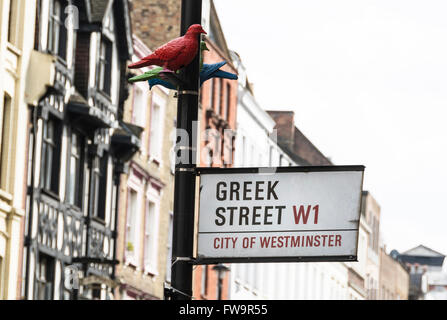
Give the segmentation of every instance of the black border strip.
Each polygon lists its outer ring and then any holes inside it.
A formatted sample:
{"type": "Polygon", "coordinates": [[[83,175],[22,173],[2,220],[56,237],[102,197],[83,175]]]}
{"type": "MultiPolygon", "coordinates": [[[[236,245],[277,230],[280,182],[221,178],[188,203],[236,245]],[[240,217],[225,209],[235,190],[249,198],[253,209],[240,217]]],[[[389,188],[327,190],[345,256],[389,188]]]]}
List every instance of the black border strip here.
{"type": "Polygon", "coordinates": [[[342,256],[309,256],[279,257],[251,257],[253,258],[246,257],[238,258],[224,257],[202,258],[198,258],[192,263],[195,265],[216,264],[223,263],[265,263],[298,262],[347,262],[349,261],[354,262],[358,262],[357,255],[344,255],[342,256]]]}
{"type": "Polygon", "coordinates": [[[256,174],[261,172],[262,173],[270,174],[286,172],[326,172],[349,171],[359,171],[364,172],[366,166],[360,165],[346,165],[342,166],[300,166],[278,167],[252,167],[230,168],[203,167],[196,167],[196,174],[219,174],[242,173],[254,173],[256,174]]]}

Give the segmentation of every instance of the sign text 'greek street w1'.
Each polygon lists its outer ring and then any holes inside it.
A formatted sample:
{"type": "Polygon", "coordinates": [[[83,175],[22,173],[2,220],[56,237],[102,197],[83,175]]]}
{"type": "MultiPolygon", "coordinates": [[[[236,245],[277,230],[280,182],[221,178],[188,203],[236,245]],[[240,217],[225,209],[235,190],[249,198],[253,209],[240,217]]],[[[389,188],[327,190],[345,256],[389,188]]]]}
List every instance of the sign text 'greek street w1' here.
{"type": "Polygon", "coordinates": [[[199,168],[200,178],[200,199],[198,241],[198,263],[293,261],[355,261],[357,257],[357,247],[364,166],[328,166],[326,167],[293,167],[273,168],[270,173],[265,169],[260,172],[258,168],[239,168],[229,169],[199,168]]]}

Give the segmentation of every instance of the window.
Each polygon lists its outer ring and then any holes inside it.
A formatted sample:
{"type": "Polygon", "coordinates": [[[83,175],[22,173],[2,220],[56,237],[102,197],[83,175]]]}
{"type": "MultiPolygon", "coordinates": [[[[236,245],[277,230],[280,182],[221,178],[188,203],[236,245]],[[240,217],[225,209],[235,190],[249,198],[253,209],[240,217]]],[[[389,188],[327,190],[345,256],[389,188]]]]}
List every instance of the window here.
{"type": "Polygon", "coordinates": [[[2,269],[3,265],[3,259],[0,255],[0,300],[4,299],[3,298],[3,283],[2,279],[3,275],[2,269]]]}
{"type": "Polygon", "coordinates": [[[101,298],[102,289],[100,284],[93,284],[91,290],[92,301],[93,300],[100,300],[101,298]]]}
{"type": "Polygon", "coordinates": [[[148,205],[146,212],[145,221],[144,249],[144,267],[146,272],[154,273],[156,270],[156,254],[157,236],[156,232],[157,228],[157,205],[153,202],[149,200],[148,205]]]}
{"type": "Polygon", "coordinates": [[[146,96],[143,88],[141,88],[138,86],[134,86],[134,100],[133,104],[132,121],[134,124],[144,128],[146,123],[146,96]]]}
{"type": "Polygon", "coordinates": [[[225,102],[226,108],[226,113],[225,118],[228,122],[229,121],[230,115],[231,97],[231,85],[228,83],[227,82],[226,89],[226,104],[225,102]]]}
{"type": "Polygon", "coordinates": [[[11,0],[10,2],[8,26],[8,42],[14,45],[14,46],[18,46],[19,42],[19,37],[18,39],[19,33],[19,24],[20,20],[19,19],[20,15],[19,13],[21,4],[22,6],[22,0],[11,0]]]}
{"type": "Polygon", "coordinates": [[[166,262],[167,260],[166,267],[166,281],[170,282],[171,280],[171,274],[172,260],[171,262],[172,255],[172,251],[173,231],[173,214],[171,211],[169,214],[169,225],[168,234],[167,253],[167,257],[166,262]]]}
{"type": "Polygon", "coordinates": [[[99,73],[98,77],[99,85],[99,89],[104,93],[110,96],[111,92],[112,74],[112,57],[113,51],[112,42],[103,36],[103,38],[101,42],[99,60],[99,73]]]}
{"type": "Polygon", "coordinates": [[[213,77],[210,82],[210,108],[214,109],[214,103],[215,99],[214,94],[215,80],[213,77]]]}
{"type": "Polygon", "coordinates": [[[269,165],[270,167],[274,165],[272,163],[273,161],[273,146],[270,146],[269,149],[269,165]]]}
{"type": "Polygon", "coordinates": [[[206,297],[208,293],[208,265],[204,265],[203,267],[202,265],[202,269],[201,286],[201,295],[202,297],[206,297]]]}
{"type": "Polygon", "coordinates": [[[80,208],[82,204],[83,176],[83,144],[82,137],[76,133],[71,133],[71,148],[69,164],[67,196],[67,199],[70,204],[75,205],[80,208]]]}
{"type": "Polygon", "coordinates": [[[216,95],[217,99],[217,102],[215,106],[215,112],[217,115],[221,115],[221,94],[222,78],[221,81],[217,80],[216,79],[217,85],[217,91],[216,95]]]}
{"type": "Polygon", "coordinates": [[[54,274],[54,259],[44,254],[40,253],[39,255],[38,268],[36,278],[36,286],[37,284],[36,293],[36,300],[53,300],[54,274]]]}
{"type": "Polygon", "coordinates": [[[241,159],[241,164],[244,168],[246,166],[246,162],[245,164],[246,158],[246,138],[244,135],[242,138],[242,142],[241,159]]]}
{"type": "Polygon", "coordinates": [[[260,278],[259,280],[260,272],[260,268],[261,264],[253,264],[253,288],[254,290],[259,291],[260,287],[260,278]]]}
{"type": "Polygon", "coordinates": [[[5,94],[4,96],[3,107],[0,111],[0,188],[6,189],[7,177],[7,162],[8,152],[10,144],[10,138],[8,134],[9,130],[9,121],[11,109],[11,98],[5,94]]]}
{"type": "Polygon", "coordinates": [[[106,200],[107,186],[108,164],[108,153],[104,152],[103,158],[95,157],[94,161],[92,178],[93,182],[92,188],[93,188],[94,205],[93,210],[93,216],[100,219],[104,221],[106,218],[106,206],[107,198],[106,200]]]}
{"type": "Polygon", "coordinates": [[[132,264],[137,265],[138,259],[138,206],[138,194],[134,189],[129,188],[128,197],[128,205],[126,227],[126,260],[132,264]]]}
{"type": "Polygon", "coordinates": [[[43,125],[42,159],[41,176],[41,186],[42,188],[55,194],[58,194],[59,184],[60,153],[60,142],[61,132],[60,123],[54,119],[50,118],[43,125]]]}
{"type": "Polygon", "coordinates": [[[149,144],[151,158],[154,158],[159,161],[161,157],[161,140],[163,135],[162,128],[161,108],[158,103],[154,102],[152,106],[151,120],[150,131],[150,146],[149,144]]]}
{"type": "Polygon", "coordinates": [[[66,15],[64,10],[65,6],[63,6],[61,1],[55,0],[50,5],[49,25],[48,32],[48,50],[52,53],[58,56],[65,61],[67,53],[67,30],[65,26],[66,15]]]}

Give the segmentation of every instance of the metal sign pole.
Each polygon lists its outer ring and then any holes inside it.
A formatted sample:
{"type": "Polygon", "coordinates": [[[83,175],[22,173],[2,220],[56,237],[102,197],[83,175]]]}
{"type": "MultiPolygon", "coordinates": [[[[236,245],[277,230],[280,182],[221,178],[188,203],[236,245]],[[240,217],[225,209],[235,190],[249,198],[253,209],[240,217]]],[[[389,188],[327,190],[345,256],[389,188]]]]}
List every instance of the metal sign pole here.
{"type": "MultiPolygon", "coordinates": [[[[190,300],[192,296],[192,265],[194,230],[194,210],[196,183],[195,167],[196,169],[196,141],[193,141],[193,124],[197,123],[198,115],[199,81],[199,53],[192,62],[182,70],[181,77],[185,83],[180,86],[178,92],[177,125],[177,130],[182,130],[188,134],[188,141],[181,141],[180,150],[188,154],[186,163],[177,163],[175,177],[173,232],[173,244],[171,284],[173,288],[171,296],[173,300],[190,300]]],[[[185,34],[189,26],[193,24],[201,24],[202,0],[182,0],[181,23],[181,35],[185,34]]],[[[183,161],[186,157],[178,157],[183,161]]]]}

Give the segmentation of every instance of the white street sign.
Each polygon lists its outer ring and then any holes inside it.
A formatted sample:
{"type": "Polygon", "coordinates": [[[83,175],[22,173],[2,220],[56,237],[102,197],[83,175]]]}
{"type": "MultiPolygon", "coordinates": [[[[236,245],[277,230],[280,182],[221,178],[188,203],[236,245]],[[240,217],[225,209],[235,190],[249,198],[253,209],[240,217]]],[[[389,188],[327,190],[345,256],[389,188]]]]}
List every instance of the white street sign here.
{"type": "Polygon", "coordinates": [[[326,167],[293,167],[275,168],[276,173],[260,173],[257,168],[240,168],[229,169],[199,168],[200,178],[200,194],[197,263],[293,261],[355,261],[357,257],[357,247],[364,166],[328,166],[326,167]]]}

